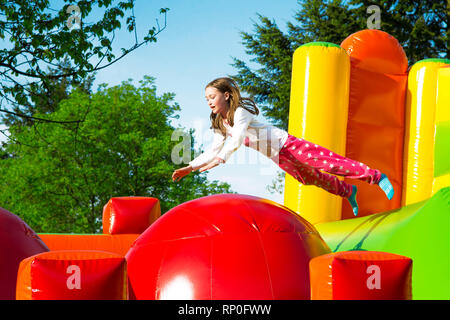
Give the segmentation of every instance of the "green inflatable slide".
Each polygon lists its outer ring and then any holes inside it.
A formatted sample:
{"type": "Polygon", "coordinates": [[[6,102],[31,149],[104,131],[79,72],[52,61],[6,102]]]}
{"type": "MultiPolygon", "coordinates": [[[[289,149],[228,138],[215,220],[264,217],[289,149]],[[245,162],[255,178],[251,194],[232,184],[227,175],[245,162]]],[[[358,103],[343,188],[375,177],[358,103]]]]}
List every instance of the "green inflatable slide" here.
{"type": "Polygon", "coordinates": [[[406,206],[399,209],[357,218],[324,223],[314,225],[333,252],[356,250],[381,251],[403,255],[412,258],[413,262],[412,282],[413,293],[413,299],[450,299],[450,256],[449,252],[450,236],[450,186],[440,190],[429,199],[424,201],[406,206]]]}

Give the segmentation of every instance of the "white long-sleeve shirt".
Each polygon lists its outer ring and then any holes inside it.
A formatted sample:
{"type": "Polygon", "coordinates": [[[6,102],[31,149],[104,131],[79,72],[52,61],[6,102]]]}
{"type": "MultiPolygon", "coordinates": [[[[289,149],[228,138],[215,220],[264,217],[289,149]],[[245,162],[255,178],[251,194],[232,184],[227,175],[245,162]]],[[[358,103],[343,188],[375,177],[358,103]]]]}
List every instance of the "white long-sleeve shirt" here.
{"type": "Polygon", "coordinates": [[[269,158],[275,158],[288,138],[288,134],[286,131],[268,124],[262,123],[257,120],[255,115],[242,107],[238,107],[235,112],[234,117],[234,127],[229,126],[224,120],[224,124],[227,133],[227,137],[223,136],[219,129],[213,129],[213,141],[211,146],[203,153],[188,163],[196,170],[210,162],[217,157],[226,162],[235,151],[243,144],[256,150],[262,153],[269,158]]]}

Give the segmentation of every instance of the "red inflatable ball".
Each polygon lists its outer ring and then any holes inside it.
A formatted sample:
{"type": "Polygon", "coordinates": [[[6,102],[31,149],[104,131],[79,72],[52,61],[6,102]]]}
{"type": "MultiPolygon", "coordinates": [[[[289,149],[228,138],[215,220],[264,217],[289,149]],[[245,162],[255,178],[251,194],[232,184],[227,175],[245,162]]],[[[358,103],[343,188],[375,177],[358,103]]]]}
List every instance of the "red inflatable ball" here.
{"type": "Polygon", "coordinates": [[[23,221],[19,217],[0,207],[0,295],[0,300],[11,300],[15,299],[16,293],[16,283],[17,273],[20,262],[24,259],[36,254],[49,251],[48,247],[45,244],[31,228],[23,221]]]}
{"type": "Polygon", "coordinates": [[[310,299],[309,260],[320,255],[330,253],[329,248],[312,225],[289,209],[274,202],[253,196],[230,194],[223,194],[204,197],[184,203],[167,212],[149,227],[135,242],[126,255],[128,267],[130,297],[137,299],[214,299],[310,299]]]}

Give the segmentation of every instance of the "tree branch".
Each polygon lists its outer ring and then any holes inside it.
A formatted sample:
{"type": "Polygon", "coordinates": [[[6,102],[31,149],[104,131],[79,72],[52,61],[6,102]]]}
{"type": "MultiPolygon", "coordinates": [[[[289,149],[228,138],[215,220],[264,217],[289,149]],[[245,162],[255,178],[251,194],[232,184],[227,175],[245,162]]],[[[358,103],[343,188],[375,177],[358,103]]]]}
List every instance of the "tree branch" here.
{"type": "Polygon", "coordinates": [[[11,111],[3,109],[0,109],[0,112],[2,112],[13,115],[31,120],[39,121],[49,123],[56,123],[60,124],[75,123],[79,123],[83,121],[81,120],[73,120],[65,121],[53,120],[36,117],[23,114],[21,114],[11,111]]]}

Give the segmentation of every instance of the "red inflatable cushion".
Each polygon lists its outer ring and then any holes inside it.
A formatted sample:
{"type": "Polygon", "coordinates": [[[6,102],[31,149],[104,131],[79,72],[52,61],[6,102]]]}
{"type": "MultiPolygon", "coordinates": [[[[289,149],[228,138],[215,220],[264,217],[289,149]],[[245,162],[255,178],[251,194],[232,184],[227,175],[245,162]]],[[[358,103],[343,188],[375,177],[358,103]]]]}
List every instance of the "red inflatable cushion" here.
{"type": "Polygon", "coordinates": [[[151,197],[116,197],[110,199],[108,203],[104,206],[103,213],[103,234],[139,234],[146,230],[161,214],[160,203],[158,199],[151,197]]]}
{"type": "Polygon", "coordinates": [[[412,265],[412,259],[404,256],[384,252],[366,251],[350,251],[327,254],[310,260],[311,298],[318,300],[408,300],[412,298],[411,287],[412,265]]]}
{"type": "Polygon", "coordinates": [[[117,254],[99,251],[92,251],[86,250],[82,251],[62,250],[43,253],[27,258],[21,262],[17,278],[17,300],[120,300],[127,299],[127,289],[126,262],[123,256],[117,254]]]}

